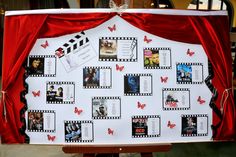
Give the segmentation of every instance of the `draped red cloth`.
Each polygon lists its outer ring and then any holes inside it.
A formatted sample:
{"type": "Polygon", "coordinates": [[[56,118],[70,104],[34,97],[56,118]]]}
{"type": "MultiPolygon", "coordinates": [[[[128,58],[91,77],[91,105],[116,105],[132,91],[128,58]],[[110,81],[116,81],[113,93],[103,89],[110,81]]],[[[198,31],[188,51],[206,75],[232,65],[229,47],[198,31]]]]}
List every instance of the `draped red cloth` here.
{"type": "MultiPolygon", "coordinates": [[[[19,131],[23,127],[24,123],[20,120],[24,114],[19,114],[24,105],[20,99],[20,92],[24,90],[23,81],[24,69],[23,64],[35,42],[38,38],[49,37],[54,37],[77,32],[95,27],[115,16],[117,13],[82,13],[78,14],[44,14],[5,16],[4,45],[2,84],[2,93],[5,93],[1,100],[0,111],[0,133],[3,143],[25,143],[25,135],[19,131]],[[4,115],[4,105],[6,108],[6,115],[4,115]]],[[[215,140],[231,140],[235,138],[236,114],[235,106],[233,101],[232,86],[232,62],[229,37],[228,20],[228,16],[198,16],[176,15],[146,14],[148,13],[123,13],[121,17],[131,24],[149,33],[171,40],[202,45],[213,67],[214,75],[212,82],[218,93],[218,96],[215,102],[219,111],[221,107],[221,101],[223,93],[228,93],[228,97],[224,96],[225,100],[222,118],[213,113],[213,125],[219,126],[215,134],[215,140]]]]}

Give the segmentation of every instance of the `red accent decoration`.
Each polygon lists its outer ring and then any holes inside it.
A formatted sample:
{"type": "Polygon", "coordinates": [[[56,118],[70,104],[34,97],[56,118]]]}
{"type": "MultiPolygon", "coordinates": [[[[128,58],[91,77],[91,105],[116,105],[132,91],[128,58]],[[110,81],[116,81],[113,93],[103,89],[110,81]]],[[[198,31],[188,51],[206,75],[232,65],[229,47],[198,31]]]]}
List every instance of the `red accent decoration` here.
{"type": "MultiPolygon", "coordinates": [[[[7,114],[7,122],[3,114],[3,104],[0,105],[0,131],[2,143],[25,143],[25,137],[18,131],[22,126],[20,111],[25,104],[21,102],[19,94],[24,90],[23,81],[23,76],[25,71],[22,65],[27,57],[35,42],[38,38],[57,37],[62,35],[74,33],[93,28],[114,17],[118,13],[92,13],[70,14],[61,14],[40,14],[9,16],[5,16],[4,23],[4,41],[2,79],[2,91],[6,91],[5,101],[7,114]]],[[[147,13],[124,13],[120,17],[128,22],[132,25],[149,33],[169,40],[194,44],[202,44],[208,58],[212,64],[214,75],[212,83],[217,90],[218,96],[215,101],[217,109],[221,108],[220,103],[223,92],[227,89],[232,88],[232,62],[228,22],[228,16],[198,16],[176,15],[149,14],[147,13]]],[[[219,125],[214,140],[231,140],[235,138],[236,130],[236,112],[232,90],[230,90],[228,99],[225,101],[223,118],[221,119],[213,112],[213,125],[219,125]]]]}
{"type": "Polygon", "coordinates": [[[163,83],[167,83],[168,77],[162,77],[161,75],[161,82],[163,83]]]}
{"type": "Polygon", "coordinates": [[[49,47],[48,41],[46,39],[45,44],[41,44],[41,45],[45,50],[48,45],[49,47]]]}
{"type": "Polygon", "coordinates": [[[76,107],[75,106],[74,113],[80,115],[83,111],[83,110],[76,107]]]}
{"type": "Polygon", "coordinates": [[[191,56],[190,57],[194,55],[196,53],[192,51],[190,51],[190,49],[187,50],[187,55],[191,56]]]}
{"type": "Polygon", "coordinates": [[[114,130],[113,130],[110,128],[108,128],[108,133],[109,135],[113,135],[114,134],[114,130]]]}
{"type": "Polygon", "coordinates": [[[171,124],[171,122],[169,120],[167,126],[168,127],[171,129],[172,129],[177,125],[175,124],[171,124]]]}
{"type": "Polygon", "coordinates": [[[116,65],[116,70],[119,71],[123,71],[124,70],[124,66],[119,66],[117,63],[116,65]]]}
{"type": "Polygon", "coordinates": [[[54,141],[56,137],[56,136],[47,135],[48,141],[54,141]]]}
{"type": "Polygon", "coordinates": [[[146,107],[146,104],[141,104],[139,101],[137,107],[143,109],[146,107]]]}
{"type": "Polygon", "coordinates": [[[116,31],[116,27],[115,23],[112,27],[108,27],[108,28],[110,31],[111,32],[116,31]]]}
{"type": "Polygon", "coordinates": [[[60,57],[64,55],[63,50],[64,49],[61,48],[57,49],[57,51],[55,53],[56,56],[60,57]]]}
{"type": "Polygon", "coordinates": [[[40,90],[36,92],[34,91],[32,91],[32,93],[34,97],[38,96],[39,98],[40,94],[40,90]]]}
{"type": "Polygon", "coordinates": [[[199,103],[200,104],[204,104],[205,102],[206,101],[202,99],[200,95],[197,100],[199,103]]]}
{"type": "Polygon", "coordinates": [[[144,37],[144,42],[149,43],[153,40],[152,39],[148,39],[146,35],[144,37]]]}

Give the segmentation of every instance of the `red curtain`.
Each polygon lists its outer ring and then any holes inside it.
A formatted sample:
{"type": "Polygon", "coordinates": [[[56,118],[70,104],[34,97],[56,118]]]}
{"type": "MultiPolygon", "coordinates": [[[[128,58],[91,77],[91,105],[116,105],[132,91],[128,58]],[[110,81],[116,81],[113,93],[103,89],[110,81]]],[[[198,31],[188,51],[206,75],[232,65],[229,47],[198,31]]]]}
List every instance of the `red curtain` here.
{"type": "MultiPolygon", "coordinates": [[[[5,20],[3,70],[2,81],[2,91],[4,93],[4,98],[5,105],[2,97],[2,102],[0,108],[0,125],[1,123],[0,132],[3,143],[21,143],[25,142],[25,136],[18,130],[24,126],[20,119],[24,114],[20,115],[20,111],[24,105],[20,100],[20,92],[24,89],[23,80],[24,69],[22,65],[28,55],[36,40],[43,37],[54,37],[77,32],[95,27],[115,16],[117,13],[83,13],[79,14],[52,14],[30,15],[6,16],[5,20]],[[3,114],[4,112],[4,106],[7,108],[6,121],[3,114]]],[[[215,102],[218,109],[222,106],[220,103],[223,93],[229,94],[224,105],[224,111],[221,118],[215,114],[213,114],[213,125],[219,125],[217,130],[215,139],[220,140],[229,140],[233,139],[235,135],[236,117],[236,111],[233,101],[232,88],[232,62],[229,37],[228,22],[227,16],[198,16],[164,15],[160,15],[140,13],[123,13],[121,17],[122,18],[131,24],[143,30],[155,35],[168,39],[187,43],[202,44],[207,55],[213,66],[213,70],[215,75],[212,82],[218,93],[217,101],[215,102]]]]}

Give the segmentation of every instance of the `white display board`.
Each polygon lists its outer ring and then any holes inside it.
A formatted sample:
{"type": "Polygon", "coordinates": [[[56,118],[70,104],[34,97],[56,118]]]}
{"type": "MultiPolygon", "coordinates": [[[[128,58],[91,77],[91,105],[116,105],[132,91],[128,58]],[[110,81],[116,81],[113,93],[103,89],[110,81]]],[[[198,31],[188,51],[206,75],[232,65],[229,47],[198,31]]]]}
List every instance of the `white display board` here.
{"type": "Polygon", "coordinates": [[[29,76],[26,80],[29,86],[28,92],[26,96],[28,107],[26,115],[27,127],[26,133],[30,136],[30,144],[130,144],[153,143],[190,142],[197,141],[211,141],[212,131],[210,127],[212,123],[212,111],[208,105],[212,95],[204,81],[208,75],[208,59],[201,45],[189,44],[168,40],[145,32],[131,25],[117,15],[108,21],[92,29],[53,38],[43,38],[37,40],[28,57],[27,63],[29,76]]]}

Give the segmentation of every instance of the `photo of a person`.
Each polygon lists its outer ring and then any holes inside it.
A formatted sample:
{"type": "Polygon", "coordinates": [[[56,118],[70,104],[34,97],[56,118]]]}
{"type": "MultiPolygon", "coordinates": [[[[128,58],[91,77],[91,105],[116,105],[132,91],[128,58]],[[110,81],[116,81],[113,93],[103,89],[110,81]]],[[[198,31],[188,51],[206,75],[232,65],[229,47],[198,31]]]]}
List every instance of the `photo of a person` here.
{"type": "Polygon", "coordinates": [[[29,130],[33,130],[38,131],[43,130],[43,113],[39,112],[29,112],[28,115],[28,128],[29,130]]]}
{"type": "Polygon", "coordinates": [[[159,51],[157,50],[144,50],[144,66],[147,67],[159,67],[159,61],[160,63],[159,55],[159,51]]]}
{"type": "Polygon", "coordinates": [[[145,118],[133,118],[132,121],[132,134],[133,136],[138,135],[146,135],[148,134],[148,130],[147,121],[149,119],[145,118]]]}
{"type": "Polygon", "coordinates": [[[44,74],[44,58],[29,58],[29,75],[37,74],[39,75],[44,74]]]}
{"type": "Polygon", "coordinates": [[[83,71],[83,78],[84,76],[83,82],[83,86],[99,86],[99,76],[100,72],[99,74],[99,69],[93,68],[84,68],[83,71]]]}
{"type": "Polygon", "coordinates": [[[192,80],[192,69],[191,65],[179,64],[177,66],[177,81],[180,82],[191,82],[192,80]]]}
{"type": "Polygon", "coordinates": [[[102,99],[100,100],[94,100],[93,103],[93,117],[106,117],[108,115],[107,106],[107,100],[102,99]]]}
{"type": "Polygon", "coordinates": [[[54,89],[54,85],[49,85],[49,87],[46,93],[46,97],[47,101],[56,101],[56,95],[57,93],[54,89]]]}
{"type": "Polygon", "coordinates": [[[124,78],[125,84],[125,89],[124,87],[125,91],[123,91],[127,94],[132,94],[132,93],[136,94],[134,93],[139,93],[140,89],[140,87],[139,76],[125,76],[125,80],[124,78]]]}
{"type": "Polygon", "coordinates": [[[59,102],[63,102],[63,88],[61,87],[59,87],[56,92],[55,99],[55,101],[59,102]]]}
{"type": "Polygon", "coordinates": [[[182,134],[189,135],[193,134],[197,134],[197,117],[183,117],[182,120],[182,134]]]}

